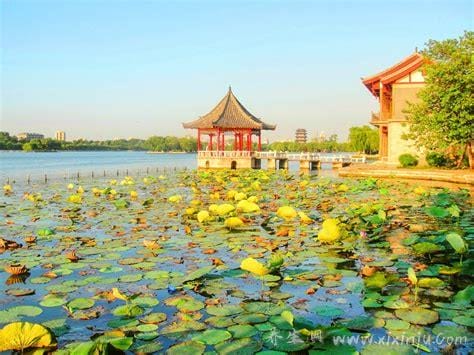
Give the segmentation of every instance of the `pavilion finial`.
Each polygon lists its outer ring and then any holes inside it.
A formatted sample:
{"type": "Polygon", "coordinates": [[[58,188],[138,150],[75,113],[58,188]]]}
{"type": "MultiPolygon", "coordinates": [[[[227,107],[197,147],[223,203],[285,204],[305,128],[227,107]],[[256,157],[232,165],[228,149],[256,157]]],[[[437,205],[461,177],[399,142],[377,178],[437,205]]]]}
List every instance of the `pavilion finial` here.
{"type": "Polygon", "coordinates": [[[229,83],[229,92],[231,92],[232,91],[231,86],[229,83]]]}

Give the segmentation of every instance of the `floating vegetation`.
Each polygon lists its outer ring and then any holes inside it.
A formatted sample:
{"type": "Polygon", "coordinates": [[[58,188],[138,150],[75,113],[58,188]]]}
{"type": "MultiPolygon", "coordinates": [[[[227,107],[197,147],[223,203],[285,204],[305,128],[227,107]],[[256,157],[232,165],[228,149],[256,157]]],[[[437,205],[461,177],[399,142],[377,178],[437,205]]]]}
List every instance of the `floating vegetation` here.
{"type": "Polygon", "coordinates": [[[222,354],[287,353],[302,351],[312,353],[402,353],[455,351],[468,353],[473,346],[474,308],[473,264],[474,212],[469,190],[436,188],[407,183],[368,179],[363,180],[337,179],[258,170],[250,171],[176,172],[139,179],[99,180],[68,185],[59,183],[33,186],[6,186],[0,200],[0,277],[2,298],[0,313],[0,351],[49,351],[60,348],[62,354],[82,354],[116,352],[140,353],[197,354],[212,351],[222,354]],[[369,338],[375,340],[388,339],[401,342],[390,346],[362,341],[369,338]]]}

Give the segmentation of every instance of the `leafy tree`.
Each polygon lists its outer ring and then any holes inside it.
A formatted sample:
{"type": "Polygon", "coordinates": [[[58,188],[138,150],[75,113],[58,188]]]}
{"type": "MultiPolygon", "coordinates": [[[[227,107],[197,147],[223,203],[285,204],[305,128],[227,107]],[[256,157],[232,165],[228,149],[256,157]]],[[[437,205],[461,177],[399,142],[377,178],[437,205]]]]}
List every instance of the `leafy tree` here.
{"type": "MultiPolygon", "coordinates": [[[[440,41],[430,40],[422,52],[427,60],[424,66],[426,86],[419,93],[419,102],[410,104],[406,112],[411,127],[407,137],[430,150],[441,150],[452,149],[459,145],[465,150],[462,155],[467,154],[470,167],[474,168],[473,150],[474,146],[474,66],[472,56],[474,52],[474,32],[467,31],[459,39],[449,39],[440,41]]],[[[460,166],[462,156],[457,165],[460,166]]]]}
{"type": "Polygon", "coordinates": [[[377,129],[374,129],[366,125],[358,127],[351,127],[349,133],[349,143],[352,150],[368,154],[372,154],[378,152],[379,144],[379,134],[377,129]]]}

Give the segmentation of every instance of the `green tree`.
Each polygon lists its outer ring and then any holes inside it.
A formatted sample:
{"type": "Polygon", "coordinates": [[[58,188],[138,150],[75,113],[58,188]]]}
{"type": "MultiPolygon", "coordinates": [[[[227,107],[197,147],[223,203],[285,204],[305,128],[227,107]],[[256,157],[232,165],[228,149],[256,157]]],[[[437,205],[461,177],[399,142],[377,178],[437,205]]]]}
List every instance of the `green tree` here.
{"type": "Polygon", "coordinates": [[[358,152],[362,152],[368,154],[373,154],[378,152],[379,144],[379,134],[377,129],[374,129],[366,125],[362,126],[351,127],[349,133],[349,145],[351,149],[358,152]]]}
{"type": "Polygon", "coordinates": [[[468,30],[459,39],[449,39],[440,41],[430,40],[422,52],[427,60],[424,66],[426,86],[419,92],[419,102],[410,104],[406,112],[410,128],[407,138],[413,139],[416,143],[430,150],[444,150],[462,146],[464,151],[462,155],[467,154],[470,167],[474,168],[473,150],[474,140],[474,66],[473,62],[474,44],[474,32],[468,30]]]}

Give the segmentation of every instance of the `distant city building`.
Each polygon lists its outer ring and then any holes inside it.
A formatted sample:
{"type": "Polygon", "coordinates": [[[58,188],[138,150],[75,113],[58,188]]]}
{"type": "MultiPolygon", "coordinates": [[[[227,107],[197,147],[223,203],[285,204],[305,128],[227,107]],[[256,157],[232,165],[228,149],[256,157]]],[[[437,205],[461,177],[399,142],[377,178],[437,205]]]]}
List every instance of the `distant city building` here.
{"type": "Polygon", "coordinates": [[[55,139],[59,141],[66,141],[66,133],[63,131],[56,131],[55,135],[55,139]]]}
{"type": "Polygon", "coordinates": [[[307,141],[307,133],[306,129],[300,128],[296,130],[295,137],[295,141],[298,143],[306,143],[307,141]]]}
{"type": "Polygon", "coordinates": [[[16,136],[18,140],[24,140],[39,139],[43,139],[45,135],[37,133],[31,133],[23,132],[16,135],[16,136]]]}

